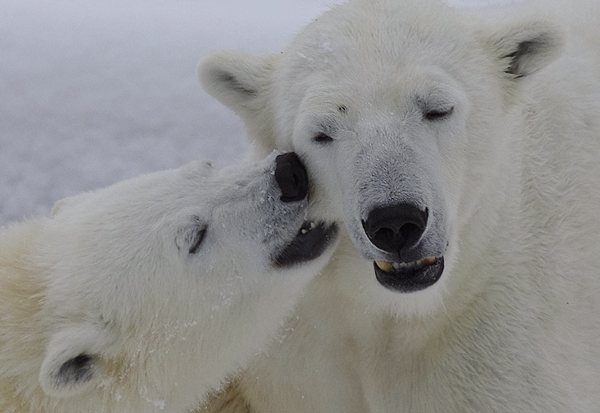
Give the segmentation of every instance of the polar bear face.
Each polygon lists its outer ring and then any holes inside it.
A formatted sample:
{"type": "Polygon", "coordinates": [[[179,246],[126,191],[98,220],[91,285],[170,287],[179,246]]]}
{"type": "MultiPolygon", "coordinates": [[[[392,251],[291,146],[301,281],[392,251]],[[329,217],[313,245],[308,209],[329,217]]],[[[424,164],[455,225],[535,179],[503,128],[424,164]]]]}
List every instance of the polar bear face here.
{"type": "Polygon", "coordinates": [[[560,50],[561,32],[547,21],[531,19],[486,31],[473,26],[471,21],[442,3],[416,1],[356,0],[332,9],[306,28],[283,54],[263,57],[223,52],[208,57],[200,66],[200,78],[206,90],[243,117],[250,134],[264,149],[278,148],[298,151],[315,183],[311,206],[317,215],[344,222],[352,243],[363,258],[370,262],[379,286],[367,284],[375,294],[383,294],[394,307],[400,300],[406,312],[423,312],[439,306],[460,242],[480,201],[488,196],[490,183],[502,170],[502,164],[510,148],[508,133],[512,106],[526,77],[553,61],[560,50]]]}
{"type": "Polygon", "coordinates": [[[271,155],[261,162],[235,166],[216,171],[207,164],[195,162],[175,170],[159,172],[122,182],[105,189],[67,199],[58,203],[37,245],[46,273],[42,313],[43,325],[50,327],[45,338],[47,344],[39,378],[42,389],[50,396],[66,400],[90,399],[90,403],[98,403],[93,392],[104,392],[115,406],[107,411],[146,411],[167,406],[166,411],[182,411],[267,342],[291,309],[305,285],[326,263],[335,240],[336,226],[307,220],[307,178],[305,169],[294,153],[271,155]],[[72,397],[86,392],[86,397],[72,397]]]}

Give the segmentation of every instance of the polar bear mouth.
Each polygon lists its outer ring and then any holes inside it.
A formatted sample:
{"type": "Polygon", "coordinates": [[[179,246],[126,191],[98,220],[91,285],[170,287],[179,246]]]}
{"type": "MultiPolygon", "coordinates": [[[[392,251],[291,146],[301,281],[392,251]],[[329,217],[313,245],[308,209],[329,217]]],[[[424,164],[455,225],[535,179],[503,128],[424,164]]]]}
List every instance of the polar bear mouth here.
{"type": "Polygon", "coordinates": [[[389,289],[398,292],[407,293],[422,290],[429,287],[437,282],[441,276],[444,268],[444,256],[438,257],[431,257],[420,260],[407,263],[394,263],[378,260],[373,263],[376,277],[380,284],[389,289]]]}
{"type": "Polygon", "coordinates": [[[338,228],[336,224],[327,224],[324,222],[305,221],[292,241],[287,245],[276,255],[272,262],[274,267],[281,268],[286,267],[290,267],[297,264],[313,260],[321,256],[336,238],[338,232],[338,228]]]}

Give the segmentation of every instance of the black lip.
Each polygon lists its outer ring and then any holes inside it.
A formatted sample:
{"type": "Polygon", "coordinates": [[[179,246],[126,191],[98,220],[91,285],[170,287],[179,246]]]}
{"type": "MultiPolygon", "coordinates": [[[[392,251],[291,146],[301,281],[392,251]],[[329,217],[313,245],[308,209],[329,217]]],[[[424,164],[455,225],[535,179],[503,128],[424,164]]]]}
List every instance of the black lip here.
{"type": "Polygon", "coordinates": [[[335,223],[327,225],[323,222],[316,223],[314,228],[310,230],[310,224],[306,221],[300,229],[295,237],[272,261],[273,266],[277,268],[282,268],[289,267],[304,262],[310,261],[317,258],[324,253],[328,246],[337,238],[338,228],[335,223]]]}
{"type": "Polygon", "coordinates": [[[388,273],[380,269],[375,262],[373,263],[376,277],[380,284],[393,291],[403,293],[407,293],[419,291],[429,287],[436,283],[440,278],[444,269],[444,256],[436,258],[434,264],[426,265],[424,264],[417,267],[406,269],[393,270],[388,273]]]}

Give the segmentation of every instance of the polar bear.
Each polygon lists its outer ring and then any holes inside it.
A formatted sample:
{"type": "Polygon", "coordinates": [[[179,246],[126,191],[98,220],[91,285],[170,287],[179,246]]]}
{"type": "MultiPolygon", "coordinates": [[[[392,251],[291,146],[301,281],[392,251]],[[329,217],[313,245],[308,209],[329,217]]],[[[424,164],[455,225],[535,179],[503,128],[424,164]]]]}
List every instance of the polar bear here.
{"type": "Polygon", "coordinates": [[[307,175],[295,153],[269,155],[264,161],[233,166],[217,171],[204,162],[193,162],[180,168],[137,177],[94,192],[79,195],[57,203],[50,218],[40,218],[13,225],[0,232],[0,411],[17,413],[148,412],[188,412],[231,371],[240,367],[275,335],[307,283],[324,266],[336,242],[336,225],[307,220],[307,175]]]}
{"type": "Polygon", "coordinates": [[[312,281],[288,327],[289,333],[236,377],[236,381],[207,411],[269,413],[305,413],[600,412],[600,40],[598,4],[565,0],[556,13],[541,11],[536,4],[480,10],[455,9],[434,0],[351,0],[328,11],[305,28],[282,54],[255,56],[239,52],[214,52],[201,63],[199,73],[203,88],[242,117],[258,153],[277,149],[297,151],[314,181],[310,210],[315,216],[344,223],[340,245],[324,272],[312,281]]]}

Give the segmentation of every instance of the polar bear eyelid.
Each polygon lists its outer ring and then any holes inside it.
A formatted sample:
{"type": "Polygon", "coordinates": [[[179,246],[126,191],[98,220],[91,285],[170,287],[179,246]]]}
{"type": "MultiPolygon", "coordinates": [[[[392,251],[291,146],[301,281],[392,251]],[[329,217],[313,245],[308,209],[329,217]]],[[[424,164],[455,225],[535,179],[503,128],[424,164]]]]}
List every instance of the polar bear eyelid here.
{"type": "Polygon", "coordinates": [[[454,111],[454,107],[453,106],[447,109],[425,109],[423,112],[423,117],[428,121],[436,121],[445,119],[452,115],[454,111]]]}
{"type": "Polygon", "coordinates": [[[322,132],[319,132],[313,136],[312,141],[319,144],[327,144],[333,142],[333,138],[327,134],[322,132]]]}
{"type": "Polygon", "coordinates": [[[195,229],[190,240],[190,245],[189,254],[196,254],[198,251],[205,237],[207,229],[206,227],[201,227],[203,228],[199,228],[195,229]]]}

